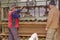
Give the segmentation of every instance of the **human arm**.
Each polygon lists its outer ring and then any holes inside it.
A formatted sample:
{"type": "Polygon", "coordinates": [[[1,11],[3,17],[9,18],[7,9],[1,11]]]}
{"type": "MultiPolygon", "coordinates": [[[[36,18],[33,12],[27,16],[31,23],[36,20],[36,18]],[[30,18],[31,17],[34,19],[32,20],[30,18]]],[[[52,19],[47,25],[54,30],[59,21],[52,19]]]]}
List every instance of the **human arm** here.
{"type": "Polygon", "coordinates": [[[46,29],[47,31],[48,29],[50,26],[50,25],[52,22],[54,15],[54,13],[51,9],[48,14],[47,20],[46,29]]]}
{"type": "Polygon", "coordinates": [[[23,6],[21,6],[20,9],[21,10],[25,7],[23,6]]]}

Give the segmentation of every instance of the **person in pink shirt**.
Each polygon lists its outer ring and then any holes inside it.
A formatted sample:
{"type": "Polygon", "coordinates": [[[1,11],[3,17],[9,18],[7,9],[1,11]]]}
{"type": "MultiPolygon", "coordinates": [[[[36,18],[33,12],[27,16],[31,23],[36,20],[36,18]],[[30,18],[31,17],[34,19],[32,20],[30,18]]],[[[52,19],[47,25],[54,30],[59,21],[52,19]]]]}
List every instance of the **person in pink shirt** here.
{"type": "Polygon", "coordinates": [[[17,29],[19,26],[19,20],[20,14],[19,16],[20,11],[24,8],[22,7],[19,8],[21,9],[16,9],[16,5],[12,5],[11,9],[8,14],[8,22],[9,34],[8,40],[14,40],[12,39],[16,40],[20,40],[18,38],[18,34],[17,29]]]}

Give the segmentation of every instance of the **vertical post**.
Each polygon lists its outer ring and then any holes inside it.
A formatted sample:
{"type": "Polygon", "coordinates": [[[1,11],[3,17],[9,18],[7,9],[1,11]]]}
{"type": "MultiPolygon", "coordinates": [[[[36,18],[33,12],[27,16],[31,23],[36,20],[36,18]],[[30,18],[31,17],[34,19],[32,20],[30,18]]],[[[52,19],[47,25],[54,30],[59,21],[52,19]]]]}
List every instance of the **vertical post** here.
{"type": "Polygon", "coordinates": [[[1,22],[1,0],[0,1],[0,34],[1,32],[1,25],[2,27],[1,22]]]}
{"type": "Polygon", "coordinates": [[[59,12],[60,10],[60,0],[59,1],[59,12]]]}
{"type": "MultiPolygon", "coordinates": [[[[60,19],[59,22],[59,32],[58,30],[59,36],[59,40],[60,40],[60,19]]],[[[58,0],[59,2],[59,14],[60,12],[60,0],[58,0]]]]}
{"type": "MultiPolygon", "coordinates": [[[[60,0],[59,1],[59,15],[60,13],[60,0]]],[[[60,25],[59,24],[59,28],[60,30],[60,25]]],[[[60,33],[60,32],[59,30],[59,35],[60,33]]],[[[59,37],[59,40],[60,40],[60,39],[59,37]]],[[[60,21],[59,20],[59,22],[60,22],[60,21]]],[[[59,36],[60,37],[60,34],[59,36]]]]}
{"type": "Polygon", "coordinates": [[[1,0],[0,2],[0,24],[1,22],[1,0]]]}
{"type": "Polygon", "coordinates": [[[45,6],[46,11],[45,14],[47,14],[47,10],[48,6],[47,4],[48,0],[46,0],[46,8],[45,6]]]}
{"type": "Polygon", "coordinates": [[[0,25],[1,23],[1,0],[0,2],[0,25]]]}

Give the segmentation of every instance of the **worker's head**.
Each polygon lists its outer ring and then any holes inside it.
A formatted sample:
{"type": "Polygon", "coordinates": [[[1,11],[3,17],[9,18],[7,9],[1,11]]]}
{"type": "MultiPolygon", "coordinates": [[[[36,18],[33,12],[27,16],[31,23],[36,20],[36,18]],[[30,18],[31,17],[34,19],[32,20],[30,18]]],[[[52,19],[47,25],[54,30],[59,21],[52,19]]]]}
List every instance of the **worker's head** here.
{"type": "Polygon", "coordinates": [[[50,9],[56,6],[56,4],[54,0],[51,0],[50,4],[49,2],[49,7],[50,9]]]}

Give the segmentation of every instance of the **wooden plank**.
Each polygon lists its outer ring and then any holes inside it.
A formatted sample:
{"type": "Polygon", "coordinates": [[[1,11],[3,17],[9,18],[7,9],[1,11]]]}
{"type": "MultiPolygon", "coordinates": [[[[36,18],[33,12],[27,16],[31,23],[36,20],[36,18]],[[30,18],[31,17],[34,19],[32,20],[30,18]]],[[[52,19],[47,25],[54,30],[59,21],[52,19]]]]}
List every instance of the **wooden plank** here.
{"type": "MultiPolygon", "coordinates": [[[[46,22],[19,22],[19,24],[43,24],[41,25],[45,24],[46,26],[46,22]]],[[[7,22],[2,22],[2,24],[7,25],[9,23],[7,22]]]]}
{"type": "Polygon", "coordinates": [[[0,2],[0,24],[1,22],[1,0],[0,2]]]}
{"type": "MultiPolygon", "coordinates": [[[[37,36],[45,37],[46,33],[45,29],[46,23],[47,22],[19,22],[19,27],[20,25],[18,32],[20,36],[30,36],[34,33],[37,33],[39,35],[37,36]]],[[[4,28],[5,32],[4,33],[6,34],[2,34],[0,35],[4,36],[8,35],[9,30],[8,32],[8,23],[7,22],[3,22],[2,25],[3,25],[5,29],[4,28]]]]}
{"type": "MultiPolygon", "coordinates": [[[[30,36],[33,34],[29,34],[27,35],[27,33],[25,34],[20,34],[17,36],[30,36]]],[[[0,36],[8,36],[10,34],[7,34],[1,33],[0,36]]],[[[38,34],[39,37],[46,37],[46,35],[40,35],[38,34]]]]}
{"type": "MultiPolygon", "coordinates": [[[[46,25],[45,22],[42,23],[42,22],[20,22],[20,25],[19,25],[20,26],[18,31],[19,34],[23,34],[23,35],[27,33],[28,36],[30,32],[30,34],[33,34],[33,33],[46,34],[45,27],[46,25]],[[25,33],[23,34],[23,33],[25,33]],[[29,24],[28,23],[29,23],[29,24]],[[35,23],[35,24],[34,24],[35,23]],[[39,24],[38,23],[39,23],[39,24]]],[[[7,27],[8,26],[7,23],[3,23],[5,29],[5,33],[8,33],[8,27],[7,27]]]]}

